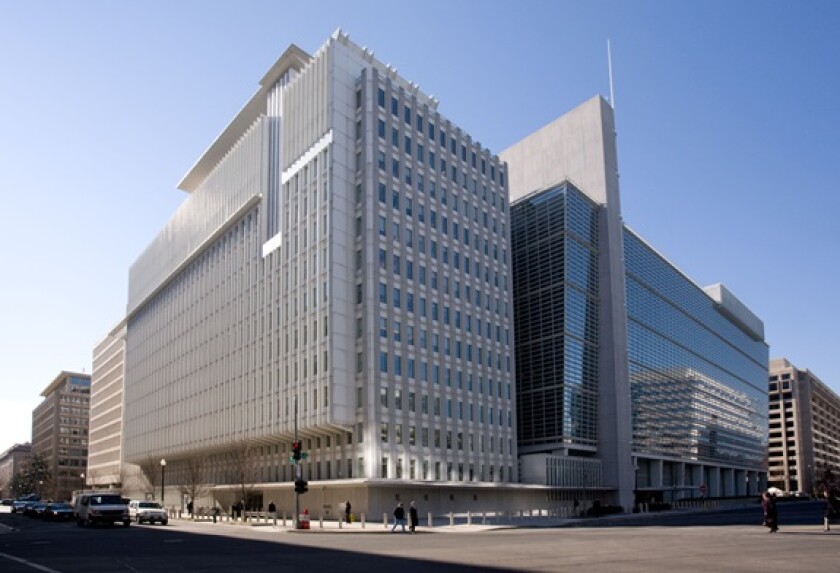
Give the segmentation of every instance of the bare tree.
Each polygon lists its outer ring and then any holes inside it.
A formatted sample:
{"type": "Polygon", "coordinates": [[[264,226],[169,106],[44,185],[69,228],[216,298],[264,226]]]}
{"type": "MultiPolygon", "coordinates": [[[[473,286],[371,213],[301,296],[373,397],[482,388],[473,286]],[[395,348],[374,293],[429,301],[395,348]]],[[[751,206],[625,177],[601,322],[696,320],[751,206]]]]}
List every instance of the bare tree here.
{"type": "Polygon", "coordinates": [[[85,481],[91,485],[91,489],[97,489],[98,483],[102,475],[100,470],[92,468],[88,468],[86,472],[86,479],[85,481]]]}
{"type": "Polygon", "coordinates": [[[125,463],[120,463],[117,473],[118,486],[121,490],[125,486],[131,475],[125,463]]]}
{"type": "Polygon", "coordinates": [[[250,502],[253,495],[253,486],[257,482],[259,469],[256,449],[253,446],[243,445],[239,448],[236,448],[229,454],[230,466],[234,474],[234,478],[233,482],[239,486],[239,496],[238,503],[245,503],[246,507],[250,505],[250,502]]]}
{"type": "Polygon", "coordinates": [[[150,457],[138,464],[141,474],[138,476],[140,489],[145,493],[146,497],[151,497],[151,499],[156,499],[156,493],[161,471],[160,460],[150,457]]]}
{"type": "MultiPolygon", "coordinates": [[[[186,459],[182,463],[182,483],[178,485],[178,490],[182,495],[187,495],[192,505],[200,497],[205,495],[208,491],[207,476],[207,461],[206,457],[197,456],[186,459]]],[[[193,511],[191,513],[191,518],[194,519],[196,509],[193,505],[193,511]]]]}

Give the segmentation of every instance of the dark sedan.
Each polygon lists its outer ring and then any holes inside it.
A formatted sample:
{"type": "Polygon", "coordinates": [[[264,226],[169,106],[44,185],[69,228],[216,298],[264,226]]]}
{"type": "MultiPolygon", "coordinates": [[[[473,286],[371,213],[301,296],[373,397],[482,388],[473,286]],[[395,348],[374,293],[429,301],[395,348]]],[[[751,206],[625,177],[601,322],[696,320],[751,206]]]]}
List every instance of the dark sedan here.
{"type": "Polygon", "coordinates": [[[42,502],[28,502],[25,507],[23,513],[28,516],[33,517],[40,517],[45,509],[47,504],[42,502]]]}
{"type": "Polygon", "coordinates": [[[69,503],[52,503],[47,505],[43,513],[43,518],[50,520],[72,520],[74,517],[74,509],[69,503]]]}

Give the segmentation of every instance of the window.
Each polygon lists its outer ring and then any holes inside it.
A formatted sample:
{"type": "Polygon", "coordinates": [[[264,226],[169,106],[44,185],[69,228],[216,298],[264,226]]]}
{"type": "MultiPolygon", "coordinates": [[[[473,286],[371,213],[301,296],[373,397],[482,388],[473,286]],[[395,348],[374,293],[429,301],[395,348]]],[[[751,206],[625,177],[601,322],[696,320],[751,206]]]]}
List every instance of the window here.
{"type": "Polygon", "coordinates": [[[383,108],[385,107],[385,90],[380,87],[377,94],[378,105],[383,108]]]}

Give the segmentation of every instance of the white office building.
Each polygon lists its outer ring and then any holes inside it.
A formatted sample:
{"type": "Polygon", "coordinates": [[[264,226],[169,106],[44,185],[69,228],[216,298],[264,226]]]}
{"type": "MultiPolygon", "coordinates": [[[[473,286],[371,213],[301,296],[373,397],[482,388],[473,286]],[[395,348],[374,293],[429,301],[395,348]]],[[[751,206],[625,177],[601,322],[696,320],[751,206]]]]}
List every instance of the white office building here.
{"type": "Polygon", "coordinates": [[[312,56],[291,45],[261,80],[259,89],[178,184],[188,197],[131,268],[125,338],[123,459],[136,465],[165,458],[167,486],[183,485],[189,460],[205,459],[208,494],[227,506],[245,493],[251,506],[275,501],[280,512],[294,506],[290,451],[296,428],[308,457],[300,467],[309,484],[308,506],[331,508],[351,498],[357,511],[388,512],[395,499],[419,499],[424,511],[497,506],[517,480],[509,215],[505,169],[499,159],[438,112],[438,102],[338,31],[312,56]]]}

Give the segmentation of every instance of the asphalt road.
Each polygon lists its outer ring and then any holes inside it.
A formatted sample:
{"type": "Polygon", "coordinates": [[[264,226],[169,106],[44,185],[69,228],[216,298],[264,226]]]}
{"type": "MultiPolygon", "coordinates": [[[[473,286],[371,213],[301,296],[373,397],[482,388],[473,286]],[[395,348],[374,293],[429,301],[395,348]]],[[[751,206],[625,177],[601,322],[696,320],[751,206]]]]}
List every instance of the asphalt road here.
{"type": "Polygon", "coordinates": [[[736,511],[664,514],[589,520],[565,527],[504,529],[485,531],[447,531],[443,528],[414,535],[341,532],[282,532],[270,527],[217,526],[178,522],[165,526],[148,526],[80,528],[73,524],[47,523],[16,515],[0,514],[0,563],[0,571],[7,573],[141,572],[242,571],[428,572],[535,571],[635,573],[712,572],[821,573],[840,570],[840,524],[829,535],[822,532],[822,506],[817,502],[780,503],[780,533],[768,534],[762,525],[758,506],[736,511]]]}

